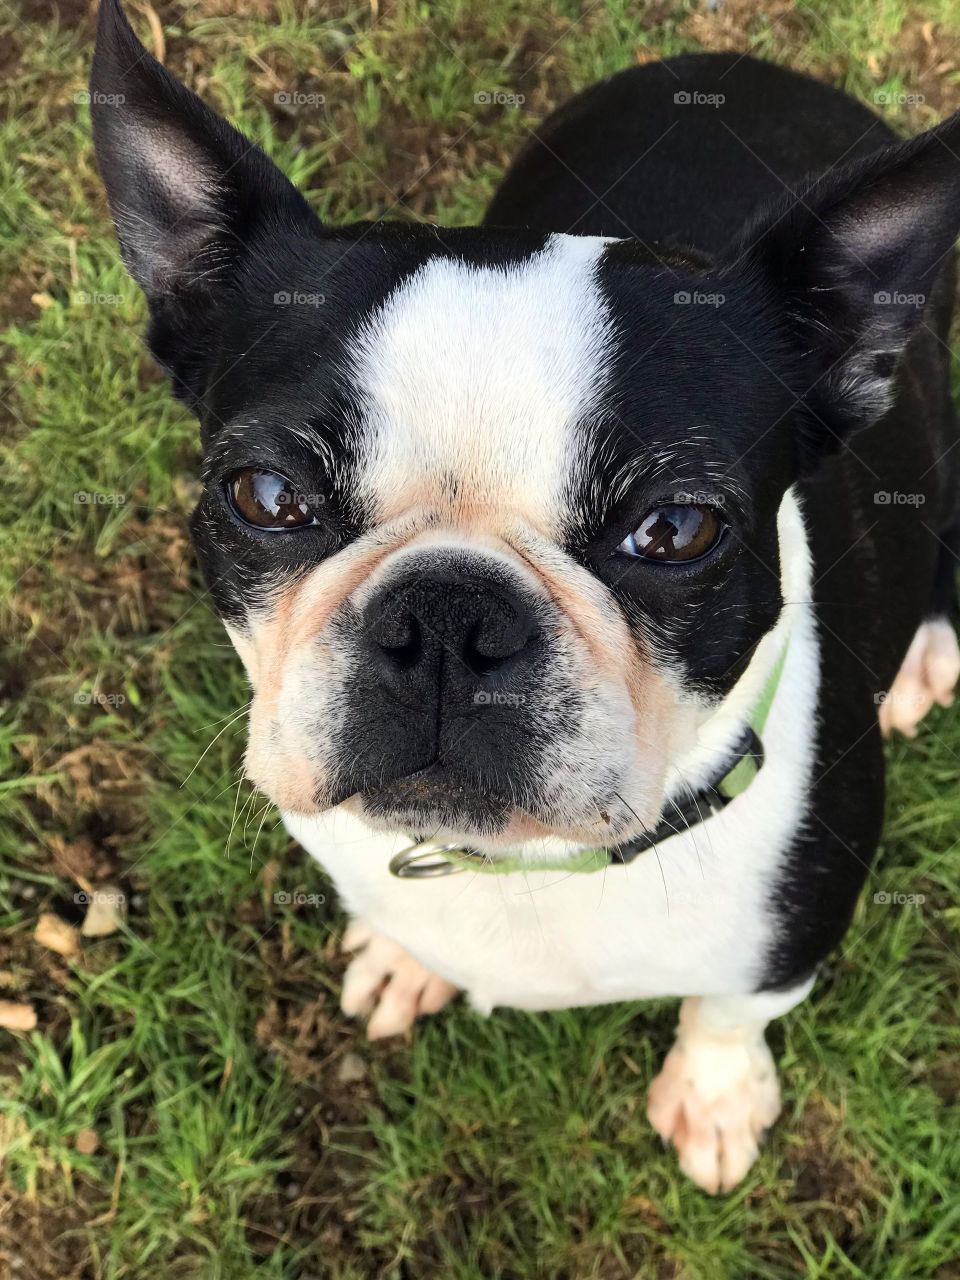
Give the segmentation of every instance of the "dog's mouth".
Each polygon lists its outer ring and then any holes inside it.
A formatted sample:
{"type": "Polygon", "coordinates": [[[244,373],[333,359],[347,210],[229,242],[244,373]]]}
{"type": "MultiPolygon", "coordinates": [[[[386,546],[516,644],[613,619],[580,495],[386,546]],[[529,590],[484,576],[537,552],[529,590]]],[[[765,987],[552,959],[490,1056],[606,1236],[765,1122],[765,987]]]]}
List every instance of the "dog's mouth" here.
{"type": "Polygon", "coordinates": [[[378,785],[365,787],[357,793],[364,814],[378,825],[402,828],[414,836],[427,837],[441,829],[492,836],[502,832],[507,826],[515,809],[515,802],[507,797],[486,791],[481,792],[449,774],[442,765],[436,764],[403,777],[378,785]]]}

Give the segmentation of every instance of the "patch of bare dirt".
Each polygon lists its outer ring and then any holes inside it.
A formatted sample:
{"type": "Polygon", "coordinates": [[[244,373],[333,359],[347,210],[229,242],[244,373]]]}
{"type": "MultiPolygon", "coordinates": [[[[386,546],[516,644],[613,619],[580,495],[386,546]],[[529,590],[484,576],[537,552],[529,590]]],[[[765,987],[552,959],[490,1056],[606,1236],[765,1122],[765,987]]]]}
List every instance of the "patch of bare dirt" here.
{"type": "Polygon", "coordinates": [[[81,1177],[73,1176],[73,1198],[54,1205],[44,1204],[42,1200],[21,1195],[8,1185],[0,1185],[0,1276],[14,1280],[93,1280],[101,1273],[95,1266],[84,1228],[102,1210],[103,1192],[81,1177]]]}
{"type": "Polygon", "coordinates": [[[97,5],[97,0],[20,0],[18,11],[20,17],[23,22],[35,24],[54,24],[63,30],[78,29],[89,27],[92,33],[97,5]]]}
{"type": "Polygon", "coordinates": [[[842,1135],[842,1111],[824,1097],[814,1094],[807,1103],[786,1149],[783,1168],[791,1183],[789,1198],[792,1203],[816,1204],[818,1232],[825,1242],[828,1231],[842,1246],[854,1240],[862,1229],[865,1203],[879,1199],[882,1190],[869,1161],[850,1149],[842,1135]]]}
{"type": "Polygon", "coordinates": [[[944,1056],[930,1066],[921,1077],[933,1090],[945,1105],[953,1105],[960,1101],[960,1061],[944,1056]]]}
{"type": "Polygon", "coordinates": [[[960,29],[952,29],[924,20],[914,12],[903,25],[894,48],[883,62],[891,74],[900,74],[906,93],[921,95],[922,101],[916,110],[917,128],[934,123],[935,119],[960,109],[960,29]]]}
{"type": "Polygon", "coordinates": [[[344,964],[332,937],[323,953],[324,986],[318,989],[316,953],[293,945],[287,928],[261,939],[258,948],[264,971],[264,1006],[256,1028],[257,1041],[265,1053],[288,1071],[296,1085],[296,1100],[283,1145],[290,1167],[277,1179],[276,1190],[249,1203],[245,1211],[250,1246],[261,1256],[269,1255],[281,1241],[315,1241],[319,1258],[336,1251],[351,1257],[370,1256],[372,1274],[389,1259],[368,1253],[360,1237],[361,1198],[369,1168],[363,1154],[375,1146],[364,1124],[371,1110],[379,1105],[371,1071],[377,1063],[396,1075],[404,1071],[405,1051],[401,1044],[371,1045],[364,1039],[362,1027],[346,1021],[338,1012],[338,990],[344,964]]]}
{"type": "MultiPolygon", "coordinates": [[[[914,11],[910,14],[887,51],[869,55],[867,66],[878,85],[896,76],[902,82],[907,100],[902,106],[903,113],[914,130],[930,127],[937,119],[960,108],[960,31],[928,20],[914,11]]],[[[802,44],[815,34],[817,19],[792,0],[726,0],[713,11],[702,4],[681,24],[680,32],[697,40],[707,51],[749,51],[758,35],[769,30],[779,48],[786,54],[793,45],[802,44]]],[[[841,53],[810,70],[826,79],[839,78],[848,68],[849,56],[841,53]]]]}
{"type": "Polygon", "coordinates": [[[788,42],[805,39],[816,21],[811,17],[804,17],[798,10],[793,0],[726,0],[712,10],[702,2],[680,27],[682,34],[694,38],[708,51],[749,51],[755,38],[767,30],[771,30],[778,40],[788,42]]]}
{"type": "MultiPolygon", "coordinates": [[[[6,280],[0,293],[0,330],[14,324],[30,322],[38,316],[38,306],[32,299],[41,289],[40,279],[27,274],[17,273],[6,280]]],[[[0,79],[12,73],[4,70],[3,61],[4,54],[0,51],[0,79]]]]}
{"type": "Polygon", "coordinates": [[[115,639],[166,629],[171,624],[171,597],[203,590],[198,574],[194,574],[186,517],[175,513],[136,511],[137,494],[127,499],[134,512],[120,530],[108,556],[97,556],[87,543],[53,551],[49,562],[38,562],[24,572],[6,603],[21,631],[26,630],[32,638],[27,660],[32,677],[62,668],[59,657],[65,641],[95,629],[115,639]]]}

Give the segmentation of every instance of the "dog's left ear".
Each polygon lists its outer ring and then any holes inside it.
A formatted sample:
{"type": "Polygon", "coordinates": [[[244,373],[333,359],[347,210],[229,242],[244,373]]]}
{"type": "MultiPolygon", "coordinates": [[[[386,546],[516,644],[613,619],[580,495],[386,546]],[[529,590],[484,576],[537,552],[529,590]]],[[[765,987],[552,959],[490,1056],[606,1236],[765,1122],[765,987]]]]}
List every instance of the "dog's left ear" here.
{"type": "Polygon", "coordinates": [[[809,411],[815,453],[830,452],[851,432],[875,422],[893,402],[898,358],[924,321],[924,307],[960,231],[960,111],[933,130],[889,147],[813,181],[796,195],[765,211],[721,258],[721,270],[755,275],[763,294],[788,315],[798,340],[800,375],[797,391],[809,411]]]}
{"type": "Polygon", "coordinates": [[[241,255],[283,231],[309,233],[320,225],[304,199],[264,153],[183,85],[147,52],[131,29],[118,0],[101,0],[90,87],[90,104],[97,157],[126,265],[145,293],[154,317],[175,310],[179,324],[187,322],[216,289],[222,294],[241,255]]]}

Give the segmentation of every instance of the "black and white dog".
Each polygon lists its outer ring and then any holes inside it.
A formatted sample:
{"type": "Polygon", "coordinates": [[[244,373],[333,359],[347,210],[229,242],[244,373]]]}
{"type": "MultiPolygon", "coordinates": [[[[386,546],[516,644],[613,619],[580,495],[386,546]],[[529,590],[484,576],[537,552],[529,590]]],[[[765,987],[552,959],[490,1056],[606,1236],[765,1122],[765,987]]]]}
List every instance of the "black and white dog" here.
{"type": "Polygon", "coordinates": [[[649,1117],[702,1187],[730,1188],[744,1175],[781,1104],[764,1025],[802,1000],[849,920],[879,838],[883,801],[882,729],[911,732],[933,702],[949,703],[960,665],[950,613],[960,532],[960,454],[947,378],[954,242],[960,228],[960,117],[904,143],[857,101],[800,75],[733,54],[686,56],[625,71],[582,94],[549,119],[508,172],[481,228],[379,223],[326,227],[269,159],[146,54],[114,0],[103,0],[91,86],[96,147],[125,260],[150,303],[149,347],[203,427],[205,488],[191,526],[205,577],[254,687],[246,770],[333,878],[351,917],[343,1009],[368,1016],[371,1037],[401,1032],[462,988],[476,1007],[552,1008],[667,995],[683,996],[678,1038],[651,1090],[649,1117]]]}

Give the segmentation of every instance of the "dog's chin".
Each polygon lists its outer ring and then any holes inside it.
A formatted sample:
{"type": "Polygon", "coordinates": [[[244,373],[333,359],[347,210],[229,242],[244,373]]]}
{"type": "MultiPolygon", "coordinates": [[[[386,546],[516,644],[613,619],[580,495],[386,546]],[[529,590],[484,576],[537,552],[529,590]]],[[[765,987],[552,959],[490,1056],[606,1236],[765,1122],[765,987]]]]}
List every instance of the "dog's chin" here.
{"type": "Polygon", "coordinates": [[[363,787],[339,802],[373,829],[393,833],[400,831],[414,838],[471,846],[493,856],[527,847],[566,846],[569,850],[614,845],[638,833],[634,814],[610,817],[601,805],[580,824],[533,813],[517,805],[516,800],[490,792],[481,792],[432,768],[380,785],[363,787]]]}
{"type": "Polygon", "coordinates": [[[510,799],[474,789],[429,769],[378,786],[366,787],[354,797],[365,820],[376,829],[402,830],[415,837],[432,838],[439,834],[494,838],[506,831],[511,821],[513,806],[510,799]]]}

